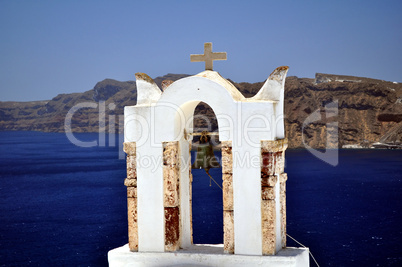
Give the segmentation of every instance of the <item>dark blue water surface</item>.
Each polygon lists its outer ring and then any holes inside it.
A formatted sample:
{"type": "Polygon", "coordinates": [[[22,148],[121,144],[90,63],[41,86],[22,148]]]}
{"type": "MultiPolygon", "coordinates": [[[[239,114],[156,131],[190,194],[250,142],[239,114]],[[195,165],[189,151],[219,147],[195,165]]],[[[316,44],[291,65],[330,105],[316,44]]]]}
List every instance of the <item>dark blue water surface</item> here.
{"type": "MultiPolygon", "coordinates": [[[[80,148],[70,143],[64,134],[31,132],[0,132],[0,266],[107,266],[107,251],[127,243],[126,189],[123,183],[125,176],[125,160],[118,160],[118,147],[102,147],[80,148]]],[[[321,266],[402,266],[402,196],[402,150],[340,150],[339,166],[333,167],[319,160],[305,150],[287,150],[286,155],[286,170],[289,178],[287,184],[287,213],[288,233],[309,248],[321,266]]],[[[195,243],[222,243],[222,194],[219,188],[202,170],[193,170],[193,230],[195,243]]],[[[79,140],[97,140],[98,134],[75,134],[79,140]]],[[[211,173],[219,185],[221,181],[220,169],[212,169],[211,173]]],[[[298,246],[294,242],[288,239],[288,246],[298,246]]]]}

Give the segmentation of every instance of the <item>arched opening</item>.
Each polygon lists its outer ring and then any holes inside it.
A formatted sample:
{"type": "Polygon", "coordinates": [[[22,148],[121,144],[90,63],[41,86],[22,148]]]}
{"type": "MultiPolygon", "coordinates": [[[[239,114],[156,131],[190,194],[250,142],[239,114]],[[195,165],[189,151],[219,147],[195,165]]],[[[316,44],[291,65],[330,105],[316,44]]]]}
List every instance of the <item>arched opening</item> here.
{"type": "MultiPolygon", "coordinates": [[[[220,145],[218,133],[218,124],[215,113],[209,105],[201,101],[195,109],[193,119],[193,135],[191,156],[192,170],[191,168],[192,178],[192,192],[190,192],[192,201],[191,205],[192,211],[192,222],[193,244],[223,244],[223,206],[222,183],[222,167],[220,163],[221,155],[220,145]],[[207,171],[200,166],[204,164],[196,164],[196,161],[200,161],[202,150],[199,146],[205,146],[205,140],[199,140],[203,138],[197,134],[205,131],[208,133],[209,142],[212,146],[214,155],[219,162],[207,162],[207,171]]],[[[214,161],[212,157],[205,157],[201,160],[209,160],[214,161]]]]}
{"type": "MultiPolygon", "coordinates": [[[[202,77],[194,77],[176,82],[166,89],[155,107],[155,113],[158,120],[158,130],[155,135],[162,143],[163,163],[163,181],[164,229],[165,251],[175,251],[181,248],[186,249],[192,247],[192,244],[223,243],[223,252],[228,253],[234,253],[234,225],[232,143],[235,128],[238,118],[236,111],[238,107],[230,90],[217,83],[202,77]],[[194,212],[202,211],[207,212],[212,211],[212,216],[197,213],[193,221],[193,194],[197,189],[192,188],[193,173],[191,157],[195,158],[195,152],[191,152],[191,148],[195,149],[198,138],[196,133],[202,131],[213,132],[216,137],[211,138],[213,143],[218,146],[221,141],[221,152],[215,151],[218,157],[222,154],[221,169],[211,169],[214,177],[218,174],[219,178],[214,178],[217,184],[211,179],[211,187],[209,187],[210,177],[202,170],[198,170],[198,174],[202,174],[208,190],[218,184],[223,188],[214,195],[212,205],[209,202],[211,198],[201,192],[200,205],[194,204],[194,212]],[[193,228],[193,222],[197,223],[198,217],[201,225],[201,236],[197,230],[197,225],[193,228]],[[219,139],[217,135],[219,131],[219,139]]],[[[213,246],[219,251],[221,246],[213,246]]],[[[201,182],[201,177],[194,175],[201,182]]]]}

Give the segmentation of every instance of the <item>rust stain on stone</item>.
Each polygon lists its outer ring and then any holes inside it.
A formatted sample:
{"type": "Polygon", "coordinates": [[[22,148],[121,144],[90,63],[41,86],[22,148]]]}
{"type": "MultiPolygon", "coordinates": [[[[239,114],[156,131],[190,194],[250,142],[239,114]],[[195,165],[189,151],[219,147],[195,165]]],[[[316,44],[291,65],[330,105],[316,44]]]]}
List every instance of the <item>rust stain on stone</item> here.
{"type": "Polygon", "coordinates": [[[136,142],[124,142],[123,145],[123,151],[129,155],[135,155],[136,153],[136,142]]]}
{"type": "Polygon", "coordinates": [[[221,144],[221,155],[222,169],[222,173],[232,173],[233,171],[233,164],[232,149],[232,145],[231,141],[222,141],[221,144]]]}
{"type": "Polygon", "coordinates": [[[222,177],[223,181],[222,186],[223,191],[224,227],[224,253],[234,254],[234,215],[233,208],[234,210],[233,201],[233,176],[232,178],[233,168],[232,143],[231,141],[221,141],[221,151],[222,155],[221,159],[222,163],[222,171],[223,175],[222,177]]]}
{"type": "Polygon", "coordinates": [[[127,200],[128,222],[128,229],[129,247],[130,251],[138,251],[138,235],[137,212],[137,179],[136,166],[136,142],[124,142],[123,145],[123,149],[127,154],[126,161],[127,177],[124,181],[125,186],[127,186],[127,200]]]}
{"type": "Polygon", "coordinates": [[[274,200],[275,198],[275,187],[262,187],[262,200],[274,200]]]}
{"type": "Polygon", "coordinates": [[[232,174],[225,173],[222,175],[223,181],[222,185],[223,203],[223,209],[226,210],[233,210],[233,179],[232,174]]]}
{"type": "Polygon", "coordinates": [[[275,174],[275,159],[272,152],[263,152],[262,154],[261,173],[261,177],[264,178],[275,174]]]}
{"type": "MultiPolygon", "coordinates": [[[[276,248],[276,227],[281,227],[280,235],[282,247],[286,247],[286,190],[285,183],[287,179],[287,175],[284,173],[285,151],[288,144],[287,139],[282,139],[273,141],[267,140],[261,140],[261,211],[262,233],[262,241],[263,255],[274,255],[276,248]],[[280,225],[276,225],[276,204],[279,205],[280,211],[280,225]],[[279,190],[278,204],[275,199],[276,196],[275,189],[279,177],[279,190]]],[[[278,68],[279,71],[288,70],[284,66],[282,69],[278,68]]]]}
{"type": "Polygon", "coordinates": [[[136,167],[136,143],[134,142],[125,142],[123,145],[123,150],[127,153],[126,160],[127,178],[130,179],[135,179],[137,178],[136,167]]]}
{"type": "Polygon", "coordinates": [[[261,186],[264,187],[268,186],[271,187],[275,186],[277,181],[277,176],[275,175],[270,175],[268,176],[262,177],[261,180],[261,186]]]}
{"type": "Polygon", "coordinates": [[[129,179],[136,179],[137,177],[137,175],[136,170],[137,172],[136,163],[136,156],[134,155],[127,155],[126,159],[127,177],[129,179]]]}
{"type": "Polygon", "coordinates": [[[180,224],[179,207],[166,207],[164,208],[165,212],[165,251],[176,251],[179,247],[180,228],[180,224]]]}
{"type": "Polygon", "coordinates": [[[137,80],[141,80],[145,81],[149,83],[154,83],[154,81],[151,77],[144,73],[142,73],[138,72],[140,73],[135,73],[135,76],[137,80]]]}
{"type": "Polygon", "coordinates": [[[163,159],[164,197],[165,225],[165,251],[175,251],[179,249],[180,243],[179,241],[180,237],[180,223],[179,204],[180,200],[179,185],[179,152],[178,141],[172,142],[163,142],[163,159]]]}
{"type": "Polygon", "coordinates": [[[279,72],[288,70],[290,68],[287,66],[279,66],[281,67],[277,67],[271,74],[271,75],[279,73],[279,72]]]}
{"type": "Polygon", "coordinates": [[[287,173],[282,173],[278,176],[280,177],[280,182],[282,183],[286,182],[288,178],[287,173]]]}
{"type": "Polygon", "coordinates": [[[281,243],[283,248],[286,247],[286,232],[287,234],[286,225],[286,216],[287,218],[286,210],[286,185],[287,175],[286,173],[282,173],[281,175],[280,173],[280,204],[281,224],[281,243]]]}
{"type": "Polygon", "coordinates": [[[128,225],[129,245],[130,251],[138,251],[138,233],[137,212],[137,198],[129,198],[127,199],[128,211],[128,225]]]}
{"type": "Polygon", "coordinates": [[[285,139],[273,140],[275,141],[269,140],[262,140],[261,143],[261,148],[262,152],[280,152],[286,150],[286,149],[288,145],[288,141],[285,137],[285,139]]]}
{"type": "Polygon", "coordinates": [[[276,209],[275,208],[275,200],[262,200],[262,207],[261,205],[262,211],[261,209],[262,215],[262,221],[269,221],[274,222],[275,220],[276,209]]]}
{"type": "Polygon", "coordinates": [[[273,230],[263,226],[262,234],[263,246],[262,244],[263,255],[274,255],[275,253],[275,235],[273,230]]]}
{"type": "Polygon", "coordinates": [[[161,84],[162,88],[163,92],[164,91],[174,82],[171,80],[163,80],[161,84]]]}
{"type": "Polygon", "coordinates": [[[281,243],[283,248],[286,247],[286,231],[287,233],[286,226],[286,184],[285,182],[281,182],[280,185],[280,204],[281,224],[281,243]]]}
{"type": "Polygon", "coordinates": [[[261,178],[266,178],[266,177],[280,173],[284,167],[283,152],[262,152],[261,173],[261,178]]]}
{"type": "Polygon", "coordinates": [[[175,207],[179,205],[179,170],[178,166],[163,166],[164,188],[164,206],[167,207],[175,207]]]}
{"type": "Polygon", "coordinates": [[[163,164],[167,166],[171,166],[179,164],[178,142],[176,141],[172,142],[163,142],[163,164]]]}
{"type": "Polygon", "coordinates": [[[275,242],[276,238],[275,227],[276,215],[275,200],[262,200],[261,204],[262,220],[262,241],[263,255],[274,255],[275,253],[275,242]]]}
{"type": "Polygon", "coordinates": [[[285,162],[284,158],[285,156],[284,151],[280,152],[278,152],[274,153],[275,161],[275,172],[276,174],[280,174],[280,173],[284,172],[284,168],[285,162]]]}
{"type": "Polygon", "coordinates": [[[224,211],[224,253],[226,253],[233,254],[234,252],[234,215],[233,211],[224,211]]]}
{"type": "Polygon", "coordinates": [[[127,197],[130,198],[137,198],[137,187],[127,187],[127,197]]]}
{"type": "Polygon", "coordinates": [[[270,74],[269,79],[274,80],[276,80],[280,82],[283,80],[284,76],[284,75],[289,68],[288,66],[281,66],[277,68],[270,74]]]}
{"type": "Polygon", "coordinates": [[[136,187],[137,185],[137,180],[135,177],[134,179],[126,178],[124,181],[124,185],[128,187],[136,187]]]}

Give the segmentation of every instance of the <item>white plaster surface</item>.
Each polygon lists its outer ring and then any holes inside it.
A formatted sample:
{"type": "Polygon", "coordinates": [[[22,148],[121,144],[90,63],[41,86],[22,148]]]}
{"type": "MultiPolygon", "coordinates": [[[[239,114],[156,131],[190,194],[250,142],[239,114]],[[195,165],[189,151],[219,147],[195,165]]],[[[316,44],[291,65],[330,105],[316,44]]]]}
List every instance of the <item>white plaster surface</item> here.
{"type": "Polygon", "coordinates": [[[137,193],[137,211],[139,251],[148,251],[163,252],[165,243],[164,223],[163,188],[163,169],[162,164],[152,165],[154,164],[149,164],[153,157],[160,158],[163,150],[162,146],[158,147],[148,147],[142,146],[137,148],[137,193]],[[147,155],[146,157],[142,155],[147,155]]]}
{"type": "Polygon", "coordinates": [[[179,148],[181,152],[182,157],[182,161],[180,163],[181,172],[180,173],[180,214],[181,224],[182,230],[180,234],[181,236],[181,247],[186,248],[191,247],[191,233],[190,210],[190,195],[189,188],[190,184],[189,177],[189,162],[190,158],[189,153],[189,143],[188,141],[181,139],[179,148]]]}
{"type": "MultiPolygon", "coordinates": [[[[245,168],[233,168],[233,184],[234,206],[234,222],[235,254],[258,255],[262,255],[262,236],[261,213],[261,171],[259,163],[255,168],[250,167],[250,163],[246,159],[245,164],[245,168]]],[[[253,155],[259,155],[260,150],[257,148],[242,149],[233,144],[232,148],[233,162],[233,166],[237,166],[242,165],[239,163],[235,164],[236,161],[241,161],[241,158],[248,154],[253,155]]]]}
{"type": "Polygon", "coordinates": [[[261,89],[259,91],[254,97],[250,98],[250,100],[267,100],[276,101],[275,110],[275,116],[278,120],[275,127],[276,129],[276,136],[279,140],[285,138],[284,126],[283,122],[284,110],[284,91],[285,79],[288,71],[288,67],[278,67],[268,78],[261,89]]]}
{"type": "Polygon", "coordinates": [[[150,83],[146,81],[138,79],[138,76],[136,81],[137,85],[143,88],[143,90],[138,90],[137,93],[137,105],[146,105],[157,102],[160,97],[162,93],[158,86],[154,83],[150,83]]]}
{"type": "Polygon", "coordinates": [[[280,251],[274,256],[257,256],[243,255],[223,254],[223,245],[193,245],[189,248],[180,250],[176,252],[154,253],[156,252],[130,252],[127,245],[115,249],[108,252],[109,267],[118,267],[145,266],[150,267],[173,266],[208,266],[239,267],[269,266],[282,267],[309,267],[309,253],[307,248],[287,248],[280,251]]]}

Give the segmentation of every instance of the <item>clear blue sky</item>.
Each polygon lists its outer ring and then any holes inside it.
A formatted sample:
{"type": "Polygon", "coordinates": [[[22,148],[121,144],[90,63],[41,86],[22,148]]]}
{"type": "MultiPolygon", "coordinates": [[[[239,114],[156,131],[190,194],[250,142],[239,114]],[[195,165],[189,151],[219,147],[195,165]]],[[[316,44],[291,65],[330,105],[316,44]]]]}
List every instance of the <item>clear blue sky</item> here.
{"type": "Polygon", "coordinates": [[[361,76],[402,82],[402,1],[352,1],[301,1],[173,1],[22,1],[0,0],[0,101],[25,101],[50,99],[61,93],[82,92],[93,88],[97,82],[109,77],[120,81],[135,80],[134,73],[143,71],[152,77],[173,73],[196,74],[204,69],[203,63],[190,63],[190,54],[202,54],[204,42],[213,42],[213,51],[218,52],[227,51],[228,61],[215,61],[214,70],[219,71],[221,75],[237,82],[251,82],[264,81],[274,68],[283,65],[290,66],[289,75],[301,77],[314,77],[316,72],[361,76]]]}

